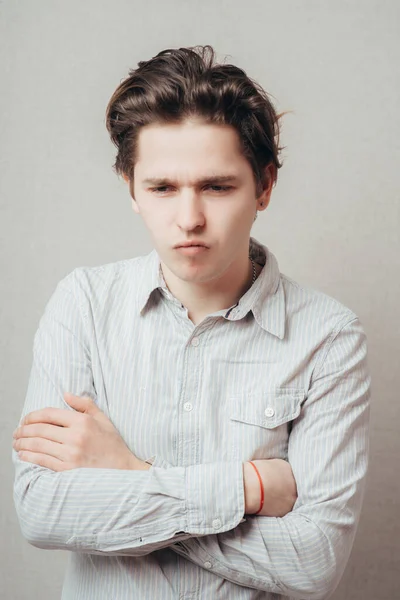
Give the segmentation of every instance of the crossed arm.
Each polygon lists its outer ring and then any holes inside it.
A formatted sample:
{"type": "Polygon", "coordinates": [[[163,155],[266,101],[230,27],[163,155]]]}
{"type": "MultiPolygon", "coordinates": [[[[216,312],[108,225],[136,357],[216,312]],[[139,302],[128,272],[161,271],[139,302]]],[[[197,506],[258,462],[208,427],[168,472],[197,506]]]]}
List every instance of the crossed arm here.
{"type": "MultiPolygon", "coordinates": [[[[58,470],[23,460],[14,451],[13,456],[16,466],[15,501],[23,533],[32,544],[46,548],[63,548],[81,552],[138,556],[168,546],[188,559],[239,585],[297,597],[322,598],[334,588],[345,566],[351,547],[360,510],[367,462],[367,428],[369,385],[365,362],[365,338],[357,320],[352,320],[337,331],[311,387],[301,416],[295,422],[289,440],[289,461],[297,482],[298,498],[293,510],[281,518],[260,516],[242,520],[245,511],[252,512],[259,501],[249,497],[246,508],[246,475],[240,462],[215,463],[188,467],[165,467],[158,458],[150,470],[140,462],[120,463],[120,467],[90,464],[96,454],[86,453],[90,466],[58,470]],[[214,490],[204,499],[202,490],[214,490]]],[[[50,405],[70,412],[70,417],[82,417],[94,427],[99,425],[99,420],[76,407],[74,414],[63,398],[63,390],[71,389],[83,396],[94,395],[87,350],[75,341],[86,339],[84,330],[69,334],[71,327],[65,320],[73,308],[70,295],[59,286],[35,337],[34,357],[24,414],[50,405]],[[49,361],[43,351],[44,345],[57,356],[61,338],[80,373],[79,387],[67,371],[61,372],[62,364],[56,360],[49,361]],[[65,321],[60,324],[59,313],[68,298],[68,311],[61,311],[65,321]]],[[[126,455],[120,445],[114,456],[126,455]]],[[[248,489],[258,489],[249,482],[248,489]]]]}
{"type": "MultiPolygon", "coordinates": [[[[17,451],[19,459],[58,473],[79,468],[117,469],[127,471],[147,471],[151,468],[150,464],[137,458],[131,451],[115,427],[90,397],[81,397],[65,392],[64,397],[65,404],[74,409],[48,407],[28,413],[22,420],[20,426],[14,431],[13,449],[17,451]]],[[[243,465],[243,478],[244,512],[248,515],[257,513],[263,516],[283,516],[291,510],[297,497],[296,485],[290,465],[286,461],[278,459],[252,461],[261,477],[261,482],[255,472],[246,461],[243,465]],[[259,509],[262,497],[262,510],[259,509]]]]}

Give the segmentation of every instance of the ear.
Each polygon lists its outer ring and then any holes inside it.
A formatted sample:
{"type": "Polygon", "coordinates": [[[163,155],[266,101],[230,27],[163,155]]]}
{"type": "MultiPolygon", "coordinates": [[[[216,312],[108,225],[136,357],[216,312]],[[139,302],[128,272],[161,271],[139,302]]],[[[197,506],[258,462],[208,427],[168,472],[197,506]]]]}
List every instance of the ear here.
{"type": "Polygon", "coordinates": [[[273,163],[269,163],[265,168],[265,186],[261,194],[257,199],[257,210],[262,211],[266,209],[270,201],[273,186],[276,180],[276,168],[273,163]]]}
{"type": "Polygon", "coordinates": [[[139,214],[139,208],[137,204],[137,203],[132,195],[131,184],[129,177],[124,173],[122,174],[125,181],[128,185],[130,194],[132,199],[132,207],[133,211],[139,214]]]}
{"type": "Polygon", "coordinates": [[[137,203],[135,199],[133,197],[132,199],[132,207],[133,211],[137,213],[138,215],[140,212],[140,211],[137,203]]]}

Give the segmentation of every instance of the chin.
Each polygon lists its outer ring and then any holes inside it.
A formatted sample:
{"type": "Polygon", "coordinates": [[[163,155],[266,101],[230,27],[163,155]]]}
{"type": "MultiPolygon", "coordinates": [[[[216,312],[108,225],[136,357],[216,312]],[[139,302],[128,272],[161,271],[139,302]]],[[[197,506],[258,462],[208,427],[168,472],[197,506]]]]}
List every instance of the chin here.
{"type": "Polygon", "coordinates": [[[208,280],[209,278],[208,276],[203,273],[198,273],[190,272],[187,270],[181,269],[179,269],[175,271],[175,275],[180,279],[188,283],[202,283],[208,280]]]}
{"type": "Polygon", "coordinates": [[[183,265],[167,265],[171,272],[179,279],[188,283],[203,283],[208,281],[213,278],[214,274],[209,272],[209,269],[203,266],[195,265],[183,265]]]}
{"type": "Polygon", "coordinates": [[[181,270],[180,278],[185,281],[189,283],[198,284],[206,284],[213,281],[218,280],[222,273],[213,267],[208,269],[206,268],[199,268],[196,270],[181,270]]]}
{"type": "Polygon", "coordinates": [[[177,256],[164,256],[167,260],[160,254],[161,259],[166,268],[177,278],[184,282],[196,284],[206,283],[215,279],[221,274],[208,256],[206,261],[193,257],[192,259],[188,257],[183,257],[177,260],[177,256]]]}

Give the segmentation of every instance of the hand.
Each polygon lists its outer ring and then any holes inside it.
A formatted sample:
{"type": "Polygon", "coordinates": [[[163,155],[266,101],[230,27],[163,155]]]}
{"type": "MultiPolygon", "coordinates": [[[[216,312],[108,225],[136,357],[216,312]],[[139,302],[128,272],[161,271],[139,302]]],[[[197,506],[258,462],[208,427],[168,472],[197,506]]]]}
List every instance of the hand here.
{"type": "Polygon", "coordinates": [[[91,398],[75,396],[65,392],[64,399],[75,411],[49,407],[29,413],[24,418],[20,427],[15,430],[13,446],[15,450],[19,452],[19,459],[45,467],[57,472],[81,467],[127,469],[132,470],[149,469],[150,465],[140,460],[134,456],[112,423],[98,407],[91,398]]]}
{"type": "MultiPolygon", "coordinates": [[[[259,515],[263,516],[278,517],[282,517],[292,510],[297,498],[297,489],[296,484],[290,464],[286,461],[281,459],[264,459],[252,461],[259,471],[264,487],[264,503],[263,508],[259,515]]],[[[243,466],[245,498],[245,514],[254,514],[259,510],[261,494],[260,483],[256,473],[250,462],[246,462],[243,466]]]]}

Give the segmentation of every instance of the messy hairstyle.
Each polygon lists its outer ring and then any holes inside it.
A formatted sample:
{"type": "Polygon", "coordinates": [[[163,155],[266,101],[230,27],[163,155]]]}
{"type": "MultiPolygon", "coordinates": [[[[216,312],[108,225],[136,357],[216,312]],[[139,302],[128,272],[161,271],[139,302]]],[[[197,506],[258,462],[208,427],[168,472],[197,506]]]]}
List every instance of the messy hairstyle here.
{"type": "Polygon", "coordinates": [[[173,49],[166,49],[147,61],[138,61],[138,68],[129,71],[128,77],[122,81],[113,94],[106,109],[106,126],[112,141],[118,149],[113,167],[116,172],[129,178],[132,186],[135,163],[137,159],[137,145],[140,128],[152,124],[180,123],[190,118],[201,118],[206,123],[233,126],[239,135],[242,152],[251,165],[255,178],[257,197],[265,187],[265,167],[272,162],[274,166],[274,181],[281,164],[279,157],[279,117],[266,91],[240,68],[230,64],[220,64],[216,62],[214,49],[209,45],[173,49]]]}

